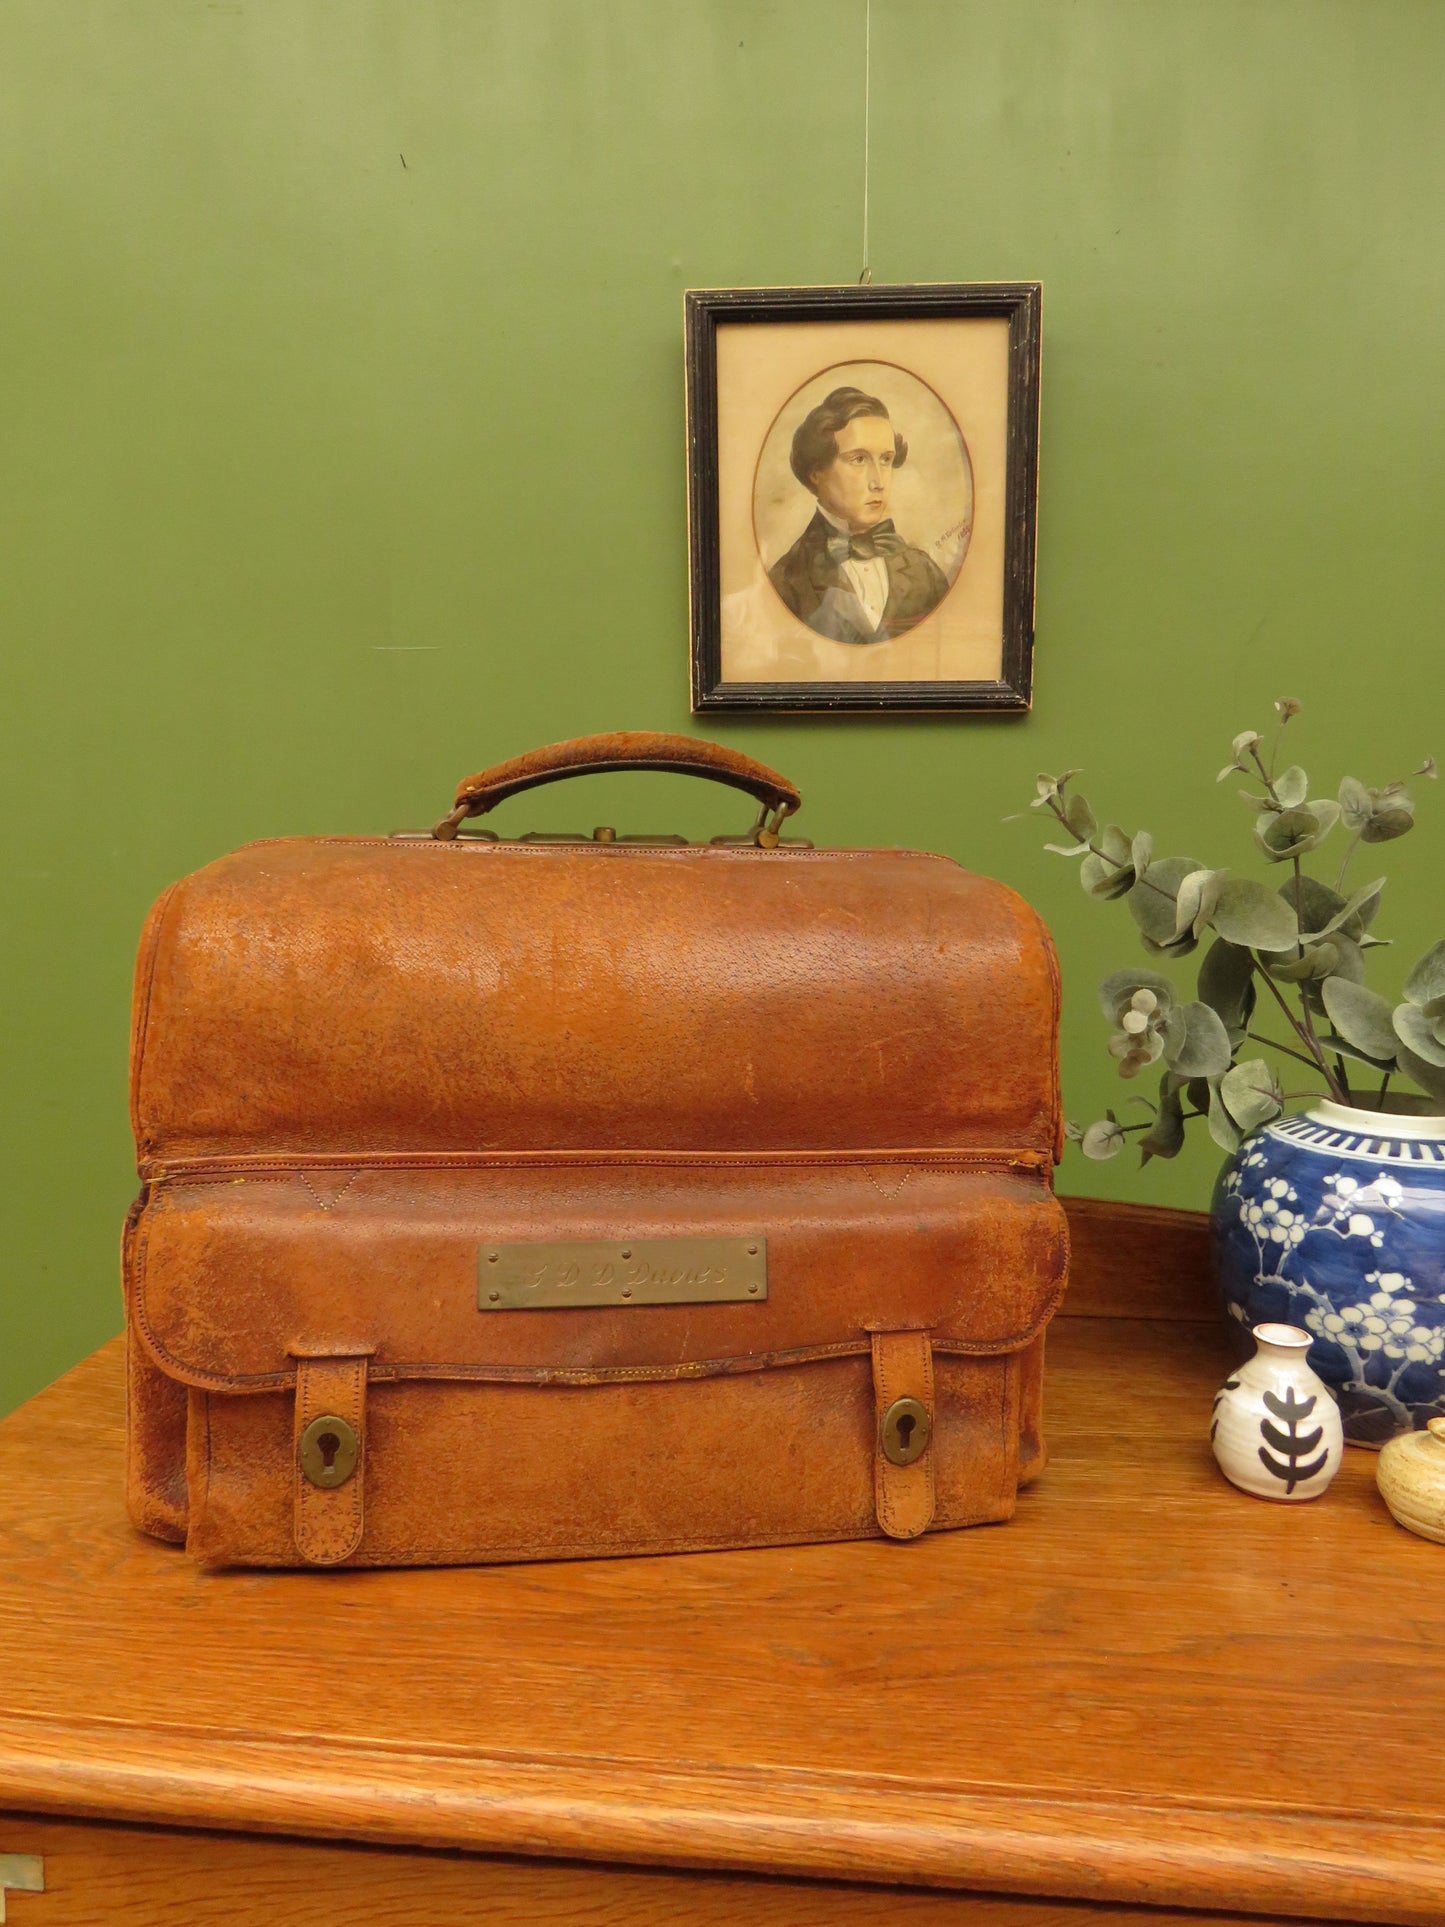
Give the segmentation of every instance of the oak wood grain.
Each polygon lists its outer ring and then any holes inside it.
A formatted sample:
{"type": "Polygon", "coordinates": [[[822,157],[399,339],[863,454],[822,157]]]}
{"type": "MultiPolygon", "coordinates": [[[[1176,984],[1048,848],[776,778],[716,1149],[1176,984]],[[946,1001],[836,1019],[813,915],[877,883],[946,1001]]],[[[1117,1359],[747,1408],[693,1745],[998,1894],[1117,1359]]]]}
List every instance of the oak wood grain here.
{"type": "Polygon", "coordinates": [[[1213,1276],[1207,1213],[1067,1196],[1062,1201],[1070,1231],[1070,1274],[1062,1313],[1072,1316],[1136,1317],[1209,1321],[1218,1316],[1218,1295],[1213,1276]]]}
{"type": "Polygon", "coordinates": [[[320,1844],[279,1836],[172,1833],[156,1827],[111,1827],[45,1819],[26,1813],[0,1813],[0,1833],[44,1858],[45,1895],[14,1899],[15,1927],[148,1927],[270,1927],[277,1921],[344,1921],[347,1927],[470,1927],[470,1922],[505,1927],[656,1927],[687,1920],[691,1927],[970,1927],[1242,1927],[1262,1927],[1260,1915],[1159,1913],[1155,1908],[1100,1908],[1069,1900],[1020,1900],[1009,1894],[962,1894],[917,1888],[844,1887],[835,1881],[779,1881],[738,1873],[674,1873],[658,1869],[320,1844]]]}
{"type": "Polygon", "coordinates": [[[120,1505],[124,1390],[119,1347],[107,1347],[0,1426],[0,1806],[52,1814],[520,1856],[957,1889],[1128,1905],[1408,1923],[1445,1919],[1445,1798],[1425,1754],[1445,1720],[1445,1554],[1394,1526],[1373,1488],[1373,1457],[1353,1452],[1326,1499],[1297,1509],[1244,1498],[1218,1478],[1204,1442],[1210,1399],[1227,1362],[1210,1324],[1071,1316],[1051,1328],[1046,1414],[1053,1461],[1007,1525],[891,1542],[466,1571],[211,1574],[131,1531],[120,1505]]]}
{"type": "MultiPolygon", "coordinates": [[[[329,1927],[438,1927],[439,1923],[482,1921],[506,1927],[670,1927],[681,1921],[697,1927],[956,1927],[1244,1927],[1244,1916],[1092,1906],[1088,1903],[809,1882],[432,1852],[330,1846],[294,1839],[79,1823],[0,1813],[0,1837],[45,1858],[46,1895],[12,1899],[11,1927],[133,1927],[259,1927],[315,1920],[329,1927]]],[[[1270,1927],[1253,1915],[1247,1927],[1270,1927]]]]}

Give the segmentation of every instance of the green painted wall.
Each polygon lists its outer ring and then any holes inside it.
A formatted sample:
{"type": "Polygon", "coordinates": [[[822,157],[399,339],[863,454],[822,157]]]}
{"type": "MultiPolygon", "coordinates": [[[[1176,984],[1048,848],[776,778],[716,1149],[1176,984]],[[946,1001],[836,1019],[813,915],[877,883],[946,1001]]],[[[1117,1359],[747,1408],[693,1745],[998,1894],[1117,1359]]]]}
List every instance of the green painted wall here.
{"type": "MultiPolygon", "coordinates": [[[[861,268],[864,0],[6,0],[0,12],[0,147],[7,292],[0,310],[4,513],[0,513],[6,1222],[0,1305],[0,1409],[37,1387],[119,1326],[115,1233],[133,1186],[124,1097],[129,966],[144,907],[168,880],[248,838],[296,830],[384,830],[439,815],[457,775],[537,742],[615,726],[688,729],[680,297],[685,286],[853,281],[861,268]]],[[[1440,659],[1445,140],[1445,7],[1409,0],[873,0],[871,260],[875,280],[1040,278],[1046,291],[1036,710],[1028,720],[709,722],[708,730],[792,772],[819,841],[931,845],[1004,877],[1038,902],[1058,933],[1067,983],[1066,1096],[1089,1117],[1116,1093],[1091,984],[1138,953],[1121,907],[1090,905],[1021,809],[1037,769],[1082,764],[1095,802],[1178,851],[1246,865],[1243,809],[1212,784],[1230,737],[1286,692],[1307,701],[1297,749],[1332,785],[1345,768],[1378,783],[1443,747],[1440,659]]],[[[621,818],[707,833],[738,813],[717,791],[606,780],[613,794],[528,809],[540,826],[621,818]]],[[[1441,803],[1427,793],[1382,922],[1413,957],[1440,926],[1441,803]]],[[[1202,1203],[1215,1159],[1208,1147],[1170,1167],[1069,1166],[1064,1183],[1177,1203],[1202,1203]]]]}

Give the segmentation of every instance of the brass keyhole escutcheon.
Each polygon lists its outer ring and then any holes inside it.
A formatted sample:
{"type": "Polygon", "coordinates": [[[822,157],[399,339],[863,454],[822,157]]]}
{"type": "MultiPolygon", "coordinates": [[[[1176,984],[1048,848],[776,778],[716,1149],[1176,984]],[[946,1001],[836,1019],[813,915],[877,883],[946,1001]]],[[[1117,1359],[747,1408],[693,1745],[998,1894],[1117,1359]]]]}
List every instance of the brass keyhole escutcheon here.
{"type": "Polygon", "coordinates": [[[931,1436],[931,1421],[926,1407],[917,1399],[906,1397],[897,1400],[887,1409],[882,1422],[882,1449],[889,1462],[901,1466],[913,1463],[927,1450],[931,1436]]]}
{"type": "Polygon", "coordinates": [[[335,1415],[323,1414],[310,1422],[303,1432],[300,1442],[300,1463],[302,1472],[309,1482],[322,1489],[332,1489],[345,1483],[355,1472],[359,1456],[359,1441],[355,1430],[347,1421],[335,1415]]]}

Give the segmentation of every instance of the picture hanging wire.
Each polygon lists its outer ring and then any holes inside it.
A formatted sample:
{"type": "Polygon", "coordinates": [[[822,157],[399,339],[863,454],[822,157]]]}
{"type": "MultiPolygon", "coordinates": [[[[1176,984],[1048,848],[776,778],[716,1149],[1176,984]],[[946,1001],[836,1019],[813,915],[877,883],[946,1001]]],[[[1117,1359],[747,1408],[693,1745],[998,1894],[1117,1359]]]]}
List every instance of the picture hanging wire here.
{"type": "Polygon", "coordinates": [[[871,281],[871,267],[869,257],[869,186],[871,91],[871,0],[864,0],[865,26],[864,121],[862,240],[863,267],[859,277],[859,285],[869,285],[871,281]]]}

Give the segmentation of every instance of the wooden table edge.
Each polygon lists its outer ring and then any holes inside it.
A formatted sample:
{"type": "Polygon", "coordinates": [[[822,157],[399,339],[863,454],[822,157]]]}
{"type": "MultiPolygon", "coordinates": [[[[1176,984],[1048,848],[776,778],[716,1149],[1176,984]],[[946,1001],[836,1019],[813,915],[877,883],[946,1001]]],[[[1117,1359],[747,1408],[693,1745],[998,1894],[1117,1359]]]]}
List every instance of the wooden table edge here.
{"type": "Polygon", "coordinates": [[[1332,1918],[1433,1927],[1445,1916],[1445,1827],[1409,1818],[1038,1794],[787,1769],[663,1771],[628,1761],[543,1761],[472,1754],[209,1737],[183,1731],[12,1717],[0,1720],[0,1807],[38,1814],[417,1848],[995,1892],[1026,1896],[1332,1918]]]}

